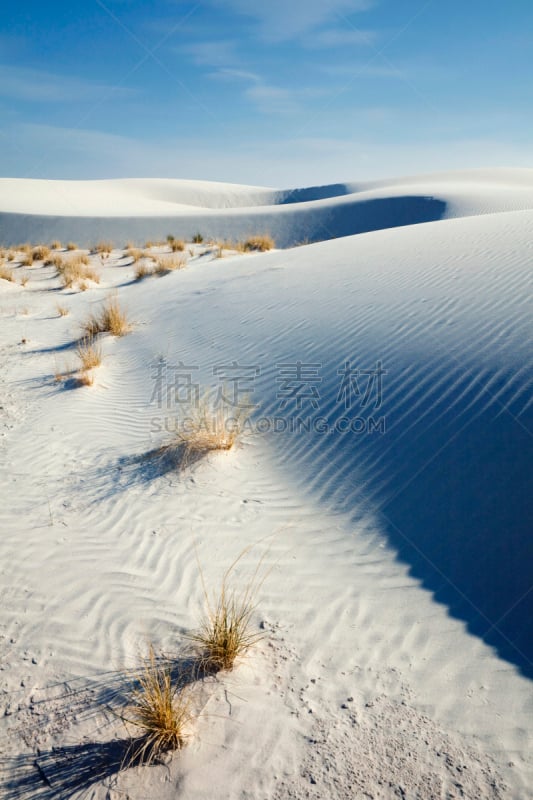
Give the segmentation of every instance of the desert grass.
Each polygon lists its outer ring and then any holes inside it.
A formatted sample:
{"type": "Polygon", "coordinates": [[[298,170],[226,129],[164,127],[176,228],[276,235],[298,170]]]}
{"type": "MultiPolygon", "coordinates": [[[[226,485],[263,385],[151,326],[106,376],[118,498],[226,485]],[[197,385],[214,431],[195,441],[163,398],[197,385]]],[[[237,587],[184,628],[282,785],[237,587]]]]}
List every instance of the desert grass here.
{"type": "Polygon", "coordinates": [[[78,375],[77,380],[78,385],[83,386],[92,386],[94,383],[94,376],[91,372],[87,371],[83,371],[78,375]]]}
{"type": "Polygon", "coordinates": [[[173,253],[178,252],[183,252],[185,249],[185,243],[183,240],[171,239],[173,240],[169,243],[171,250],[173,253]]]}
{"type": "Polygon", "coordinates": [[[195,244],[200,244],[204,241],[203,236],[199,233],[197,233],[193,236],[192,241],[195,244]]]}
{"type": "Polygon", "coordinates": [[[188,410],[186,419],[178,419],[171,439],[154,452],[166,467],[183,470],[206,457],[211,453],[231,450],[242,437],[245,425],[250,413],[249,407],[234,408],[224,403],[217,403],[210,398],[209,393],[205,392],[188,410]]]}
{"type": "Polygon", "coordinates": [[[44,245],[38,245],[34,247],[32,251],[34,260],[41,261],[45,261],[50,255],[50,248],[44,245]]]}
{"type": "Polygon", "coordinates": [[[15,255],[12,251],[8,252],[6,257],[7,259],[7,261],[11,262],[15,260],[15,255]]]}
{"type": "Polygon", "coordinates": [[[206,588],[203,574],[199,564],[200,573],[204,595],[205,608],[198,630],[188,635],[197,652],[198,663],[202,672],[214,672],[233,669],[236,660],[245,655],[251,647],[263,638],[263,634],[253,630],[253,619],[257,606],[257,595],[268,574],[263,568],[265,555],[259,561],[249,580],[239,589],[234,585],[239,583],[234,576],[238,565],[252,547],[248,547],[240,553],[223,575],[220,588],[217,593],[210,595],[206,588]]]}
{"type": "Polygon", "coordinates": [[[84,324],[83,328],[85,335],[91,337],[103,333],[108,332],[115,336],[122,336],[128,333],[131,329],[131,325],[128,320],[126,313],[121,307],[116,296],[112,295],[105,302],[99,313],[90,315],[84,324]]]}
{"type": "Polygon", "coordinates": [[[62,245],[61,241],[57,240],[53,240],[50,245],[50,249],[55,250],[60,250],[62,249],[62,245]]]}
{"type": "Polygon", "coordinates": [[[114,248],[114,244],[110,241],[99,241],[93,250],[101,255],[104,254],[108,255],[112,252],[114,248]]]}
{"type": "Polygon", "coordinates": [[[34,264],[34,257],[33,252],[30,251],[29,253],[24,255],[24,257],[20,260],[21,266],[28,267],[32,267],[34,264]]]}
{"type": "Polygon", "coordinates": [[[264,234],[250,237],[244,241],[244,250],[248,252],[256,251],[263,252],[273,249],[275,246],[275,241],[270,235],[264,234]]]}
{"type": "Polygon", "coordinates": [[[76,243],[72,242],[68,242],[66,245],[66,249],[69,251],[74,251],[78,249],[78,247],[76,243]]]}
{"type": "Polygon", "coordinates": [[[145,254],[143,250],[139,248],[131,247],[126,249],[125,255],[128,257],[133,259],[133,262],[139,261],[145,254]]]}
{"type": "Polygon", "coordinates": [[[61,270],[64,263],[63,258],[59,253],[54,253],[49,256],[44,263],[44,266],[54,266],[57,270],[61,270]]]}
{"type": "Polygon", "coordinates": [[[56,309],[59,315],[59,316],[63,317],[69,315],[70,311],[69,311],[68,307],[65,306],[58,303],[56,305],[56,309]]]}
{"type": "Polygon", "coordinates": [[[20,285],[24,288],[27,284],[29,280],[28,276],[25,276],[20,279],[20,285]]]}
{"type": "Polygon", "coordinates": [[[167,256],[156,259],[156,264],[153,273],[161,276],[173,271],[186,268],[186,259],[167,256]]]}
{"type": "Polygon", "coordinates": [[[141,734],[133,740],[126,759],[126,766],[140,763],[151,764],[164,753],[181,749],[185,744],[190,734],[189,727],[192,719],[190,695],[187,689],[175,685],[172,678],[171,665],[157,657],[152,646],[142,668],[136,678],[136,687],[132,690],[129,704],[120,716],[123,721],[141,734]]]}
{"type": "Polygon", "coordinates": [[[99,284],[100,278],[95,270],[88,266],[89,262],[87,256],[77,256],[68,260],[64,260],[57,264],[58,272],[66,289],[76,285],[82,290],[88,288],[87,280],[89,280],[99,284]]]}
{"type": "Polygon", "coordinates": [[[86,372],[102,364],[102,352],[101,347],[94,337],[87,336],[78,342],[76,353],[80,361],[83,372],[86,372]]]}
{"type": "Polygon", "coordinates": [[[14,281],[13,272],[11,269],[7,268],[4,264],[0,264],[0,279],[2,279],[10,282],[14,281]]]}
{"type": "Polygon", "coordinates": [[[144,278],[154,274],[154,270],[147,265],[142,263],[138,263],[136,267],[134,275],[134,279],[137,281],[144,279],[144,278]]]}

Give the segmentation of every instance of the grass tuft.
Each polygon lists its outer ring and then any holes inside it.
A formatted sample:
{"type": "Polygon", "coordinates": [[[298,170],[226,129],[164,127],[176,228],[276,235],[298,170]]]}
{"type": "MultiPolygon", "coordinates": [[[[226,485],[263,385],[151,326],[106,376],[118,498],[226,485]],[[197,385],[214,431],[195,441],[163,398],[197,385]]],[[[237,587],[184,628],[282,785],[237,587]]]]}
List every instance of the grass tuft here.
{"type": "Polygon", "coordinates": [[[182,258],[170,257],[161,257],[156,260],[156,265],[153,273],[161,276],[173,271],[185,268],[187,264],[186,260],[182,258]]]}
{"type": "Polygon", "coordinates": [[[123,336],[131,330],[131,326],[124,311],[120,307],[118,300],[115,296],[110,296],[106,301],[103,307],[98,314],[91,315],[84,324],[85,335],[91,337],[103,333],[108,332],[116,336],[123,336]]]}
{"type": "Polygon", "coordinates": [[[257,235],[248,238],[244,243],[244,250],[248,252],[256,251],[263,252],[273,249],[275,246],[275,240],[269,235],[257,235]]]}
{"type": "Polygon", "coordinates": [[[77,355],[80,360],[82,368],[85,372],[98,366],[102,363],[102,351],[100,345],[95,341],[94,337],[86,336],[78,343],[77,350],[77,355]]]}
{"type": "Polygon", "coordinates": [[[68,242],[66,245],[66,249],[69,251],[74,251],[78,249],[78,247],[76,243],[72,242],[68,242]]]}
{"type": "Polygon", "coordinates": [[[141,732],[141,737],[133,741],[127,764],[151,764],[160,756],[167,752],[182,749],[188,737],[188,728],[192,720],[188,691],[174,685],[170,665],[157,658],[154,649],[150,647],[149,654],[140,673],[136,678],[137,687],[132,691],[131,701],[121,719],[141,732]]]}
{"type": "Polygon", "coordinates": [[[55,261],[55,265],[66,289],[78,284],[81,290],[88,288],[86,281],[89,280],[99,284],[100,278],[97,272],[88,266],[89,260],[86,255],[80,255],[68,260],[55,261]]]}
{"type": "Polygon", "coordinates": [[[109,254],[113,251],[114,247],[113,243],[109,241],[99,241],[94,248],[96,253],[103,254],[109,254]]]}
{"type": "Polygon", "coordinates": [[[39,245],[34,247],[32,252],[34,260],[41,261],[45,261],[50,255],[50,248],[44,245],[39,245]]]}
{"type": "Polygon", "coordinates": [[[193,236],[192,241],[195,244],[201,244],[204,240],[203,236],[199,233],[197,233],[193,236]]]}
{"type": "Polygon", "coordinates": [[[138,281],[148,276],[153,275],[154,272],[152,268],[143,263],[138,263],[136,267],[134,275],[134,279],[138,281]]]}
{"type": "Polygon", "coordinates": [[[176,429],[171,440],[157,451],[158,456],[177,469],[184,469],[202,459],[212,452],[231,450],[241,437],[250,412],[249,408],[234,408],[224,404],[214,404],[207,393],[198,400],[197,406],[192,406],[188,409],[186,423],[181,426],[177,420],[176,429]]]}
{"type": "Polygon", "coordinates": [[[61,241],[57,240],[53,240],[50,245],[50,249],[56,250],[60,250],[62,249],[62,245],[61,241]]]}
{"type": "Polygon", "coordinates": [[[5,266],[4,264],[0,264],[0,279],[1,279],[12,282],[14,279],[13,275],[13,271],[5,266]]]}
{"type": "Polygon", "coordinates": [[[61,317],[67,316],[70,312],[68,308],[68,307],[65,306],[58,303],[57,305],[56,303],[56,309],[58,313],[61,317]]]}
{"type": "Polygon", "coordinates": [[[260,575],[264,557],[260,559],[251,578],[242,590],[238,591],[231,585],[234,572],[238,564],[250,548],[246,548],[235,560],[224,574],[219,592],[210,598],[205,586],[203,575],[200,569],[205,601],[205,610],[198,630],[189,636],[198,651],[199,662],[203,671],[212,672],[223,670],[231,670],[238,658],[244,656],[251,647],[262,638],[263,634],[253,631],[252,626],[253,617],[256,609],[256,596],[266,577],[260,575]]]}
{"type": "Polygon", "coordinates": [[[185,242],[182,240],[178,240],[173,238],[172,241],[169,241],[170,249],[171,247],[172,252],[183,252],[185,249],[185,242]]]}

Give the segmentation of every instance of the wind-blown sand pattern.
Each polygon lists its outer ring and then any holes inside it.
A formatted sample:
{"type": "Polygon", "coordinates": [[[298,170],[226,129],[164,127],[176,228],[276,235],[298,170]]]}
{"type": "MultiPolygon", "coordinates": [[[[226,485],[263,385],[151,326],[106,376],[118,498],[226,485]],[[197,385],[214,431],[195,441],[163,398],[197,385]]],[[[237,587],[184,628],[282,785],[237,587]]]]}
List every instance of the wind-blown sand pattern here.
{"type": "Polygon", "coordinates": [[[14,267],[15,277],[29,275],[27,287],[0,280],[1,474],[4,501],[0,507],[1,671],[0,787],[5,798],[327,798],[531,798],[533,618],[530,467],[532,451],[531,269],[533,257],[533,170],[464,173],[288,192],[173,181],[44,182],[3,180],[0,237],[6,244],[71,239],[86,247],[100,238],[141,242],[167,235],[241,238],[252,233],[272,233],[280,248],[308,240],[330,240],[291,249],[214,259],[213,247],[195,244],[185,269],[135,282],[131,260],[116,249],[107,260],[91,256],[101,282],[85,292],[62,289],[53,267],[14,267]],[[178,655],[203,606],[198,560],[207,585],[216,586],[224,569],[249,544],[255,545],[238,566],[244,582],[264,551],[271,570],[260,591],[255,623],[266,635],[232,673],[222,673],[202,686],[202,711],[189,746],[162,764],[119,771],[124,728],[110,711],[125,693],[124,670],[135,666],[148,641],[178,655]],[[165,440],[165,418],[174,414],[153,402],[154,370],[161,361],[195,366],[194,381],[213,386],[213,366],[236,363],[261,368],[253,383],[253,419],[289,420],[295,409],[280,407],[279,364],[291,362],[319,365],[317,426],[309,431],[250,433],[229,453],[215,454],[182,472],[159,470],[145,456],[165,440]],[[53,380],[56,372],[72,362],[81,322],[114,289],[134,326],[127,337],[102,337],[103,361],[90,388],[53,380]],[[347,415],[339,388],[345,362],[384,370],[381,402],[361,408],[358,418],[385,419],[385,429],[339,433],[334,424],[347,415]],[[59,317],[56,302],[69,305],[69,316],[59,317]]]}

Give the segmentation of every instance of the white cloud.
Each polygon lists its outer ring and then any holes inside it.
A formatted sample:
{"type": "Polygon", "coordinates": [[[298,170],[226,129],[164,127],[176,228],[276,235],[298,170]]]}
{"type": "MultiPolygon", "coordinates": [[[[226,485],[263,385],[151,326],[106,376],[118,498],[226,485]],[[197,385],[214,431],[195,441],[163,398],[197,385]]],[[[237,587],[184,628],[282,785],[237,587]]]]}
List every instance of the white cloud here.
{"type": "Polygon", "coordinates": [[[60,75],[30,68],[7,65],[0,65],[0,70],[2,77],[0,84],[0,96],[13,98],[35,102],[73,102],[81,100],[96,100],[113,92],[122,97],[133,95],[133,90],[125,88],[116,88],[111,85],[92,81],[67,75],[60,75]]]}
{"type": "Polygon", "coordinates": [[[220,40],[218,41],[201,41],[185,45],[180,49],[192,57],[194,63],[201,66],[219,67],[223,68],[237,63],[236,46],[236,42],[229,40],[220,40]]]}
{"type": "Polygon", "coordinates": [[[210,0],[212,5],[247,16],[254,20],[262,37],[270,41],[281,41],[299,37],[327,23],[338,23],[340,15],[347,15],[370,8],[375,4],[374,0],[289,0],[266,0],[262,2],[255,0],[210,0]]]}

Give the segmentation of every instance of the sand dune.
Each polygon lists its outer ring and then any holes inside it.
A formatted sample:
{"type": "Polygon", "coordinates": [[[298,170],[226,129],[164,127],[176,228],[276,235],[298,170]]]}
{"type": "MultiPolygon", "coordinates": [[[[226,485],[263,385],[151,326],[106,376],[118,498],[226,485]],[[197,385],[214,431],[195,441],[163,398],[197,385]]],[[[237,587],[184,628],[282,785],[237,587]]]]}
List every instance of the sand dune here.
{"type": "Polygon", "coordinates": [[[0,782],[6,798],[217,798],[467,797],[528,799],[533,789],[531,750],[532,675],[531,510],[527,479],[532,454],[531,245],[533,238],[533,170],[460,173],[376,183],[287,191],[174,181],[118,181],[63,184],[58,187],[3,180],[0,236],[7,241],[65,236],[85,243],[97,237],[144,239],[174,233],[236,236],[269,228],[282,246],[308,238],[343,238],[261,255],[235,255],[219,260],[199,246],[184,270],[135,283],[131,263],[116,251],[101,269],[101,285],[83,293],[61,289],[53,269],[35,267],[25,289],[11,284],[0,296],[1,478],[6,501],[0,508],[2,691],[0,782]],[[125,732],[106,710],[125,690],[120,668],[134,665],[147,640],[177,654],[203,603],[198,558],[209,586],[249,544],[256,545],[241,563],[243,581],[266,549],[271,572],[261,589],[256,621],[267,636],[238,669],[206,685],[203,711],[190,746],[167,764],[117,773],[117,741],[125,732]],[[165,440],[165,425],[177,408],[159,407],[153,388],[158,366],[183,363],[202,385],[216,385],[215,367],[252,371],[253,426],[239,448],[201,462],[183,474],[151,468],[145,454],[165,440]],[[103,337],[104,361],[91,388],[56,383],[53,375],[72,359],[81,320],[115,288],[135,327],[125,338],[103,337]],[[285,401],[282,365],[301,363],[307,370],[301,409],[285,401]],[[342,389],[347,364],[357,369],[342,389]],[[59,318],[58,299],[72,312],[59,318]],[[69,206],[70,189],[80,207],[69,206]]]}
{"type": "Polygon", "coordinates": [[[161,180],[59,181],[10,179],[0,179],[0,239],[9,246],[28,240],[73,239],[85,248],[103,236],[121,242],[132,240],[140,244],[149,239],[163,238],[169,233],[190,239],[200,228],[205,237],[235,239],[259,232],[269,232],[281,247],[384,229],[450,218],[533,208],[533,170],[479,170],[364,184],[347,184],[301,189],[282,190],[195,181],[161,180]]]}

